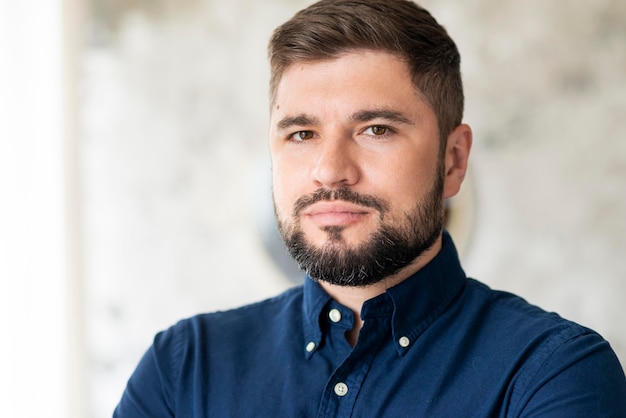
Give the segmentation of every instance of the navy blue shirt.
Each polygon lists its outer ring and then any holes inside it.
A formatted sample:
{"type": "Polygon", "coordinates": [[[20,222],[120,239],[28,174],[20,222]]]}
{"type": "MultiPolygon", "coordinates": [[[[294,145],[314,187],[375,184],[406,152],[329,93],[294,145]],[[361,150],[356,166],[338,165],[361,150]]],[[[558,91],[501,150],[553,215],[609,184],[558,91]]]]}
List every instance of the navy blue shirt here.
{"type": "Polygon", "coordinates": [[[196,316],[158,334],[129,381],[113,417],[509,417],[626,417],[626,382],[622,368],[608,343],[593,331],[546,312],[509,293],[497,292],[474,280],[466,278],[450,237],[444,233],[443,249],[426,267],[385,293],[364,303],[361,314],[365,324],[353,349],[346,340],[344,333],[352,328],[354,319],[350,310],[334,301],[312,280],[277,297],[234,310],[196,316]]]}

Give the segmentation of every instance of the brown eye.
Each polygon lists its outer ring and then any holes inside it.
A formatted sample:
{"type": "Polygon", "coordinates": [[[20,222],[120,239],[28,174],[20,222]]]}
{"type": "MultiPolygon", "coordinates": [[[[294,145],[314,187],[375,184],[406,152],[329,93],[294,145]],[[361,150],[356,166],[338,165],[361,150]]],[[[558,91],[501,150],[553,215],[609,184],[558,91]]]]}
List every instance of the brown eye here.
{"type": "Polygon", "coordinates": [[[371,129],[372,134],[379,136],[379,135],[383,135],[387,133],[387,128],[382,126],[372,126],[371,129]]]}
{"type": "Polygon", "coordinates": [[[313,138],[313,132],[311,131],[300,131],[294,134],[294,138],[298,140],[308,140],[313,138]]]}

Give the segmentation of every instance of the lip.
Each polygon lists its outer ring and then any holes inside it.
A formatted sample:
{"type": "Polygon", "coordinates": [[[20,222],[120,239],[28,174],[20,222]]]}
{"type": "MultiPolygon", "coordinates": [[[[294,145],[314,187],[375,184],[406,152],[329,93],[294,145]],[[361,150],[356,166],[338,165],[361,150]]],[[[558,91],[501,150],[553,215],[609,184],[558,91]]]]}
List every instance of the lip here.
{"type": "Polygon", "coordinates": [[[370,210],[361,206],[347,202],[339,201],[328,202],[326,201],[313,204],[302,212],[302,216],[310,219],[316,224],[323,227],[328,226],[346,226],[358,222],[370,213],[370,210]]]}

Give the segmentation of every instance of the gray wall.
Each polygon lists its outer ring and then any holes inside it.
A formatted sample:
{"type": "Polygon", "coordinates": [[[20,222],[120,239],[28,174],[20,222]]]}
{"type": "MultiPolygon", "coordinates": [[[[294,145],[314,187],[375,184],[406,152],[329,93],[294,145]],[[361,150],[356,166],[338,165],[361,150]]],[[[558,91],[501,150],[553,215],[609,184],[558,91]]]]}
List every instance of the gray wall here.
{"type": "MultiPolygon", "coordinates": [[[[228,308],[273,295],[299,281],[276,263],[267,247],[275,244],[269,196],[269,165],[266,144],[267,121],[265,44],[272,29],[309,2],[280,0],[264,2],[250,0],[133,2],[92,0],[88,37],[81,64],[81,183],[90,417],[109,417],[131,372],[156,332],[193,313],[228,308]]],[[[456,210],[460,223],[455,228],[468,274],[494,287],[519,293],[530,301],[600,331],[626,362],[625,304],[626,250],[626,140],[626,3],[620,0],[442,1],[429,0],[423,2],[447,28],[461,49],[467,100],[466,120],[476,131],[471,176],[456,210]]]]}

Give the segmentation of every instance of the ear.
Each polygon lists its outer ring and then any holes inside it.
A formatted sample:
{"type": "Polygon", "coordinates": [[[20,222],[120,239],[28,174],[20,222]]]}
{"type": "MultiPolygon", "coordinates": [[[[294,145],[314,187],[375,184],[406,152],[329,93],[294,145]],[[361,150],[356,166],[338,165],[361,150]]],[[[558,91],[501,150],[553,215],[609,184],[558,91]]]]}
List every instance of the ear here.
{"type": "Polygon", "coordinates": [[[455,128],[453,132],[448,136],[447,141],[444,159],[445,166],[444,189],[444,199],[448,199],[458,193],[467,171],[468,161],[473,139],[471,128],[465,124],[461,124],[455,128]]]}

